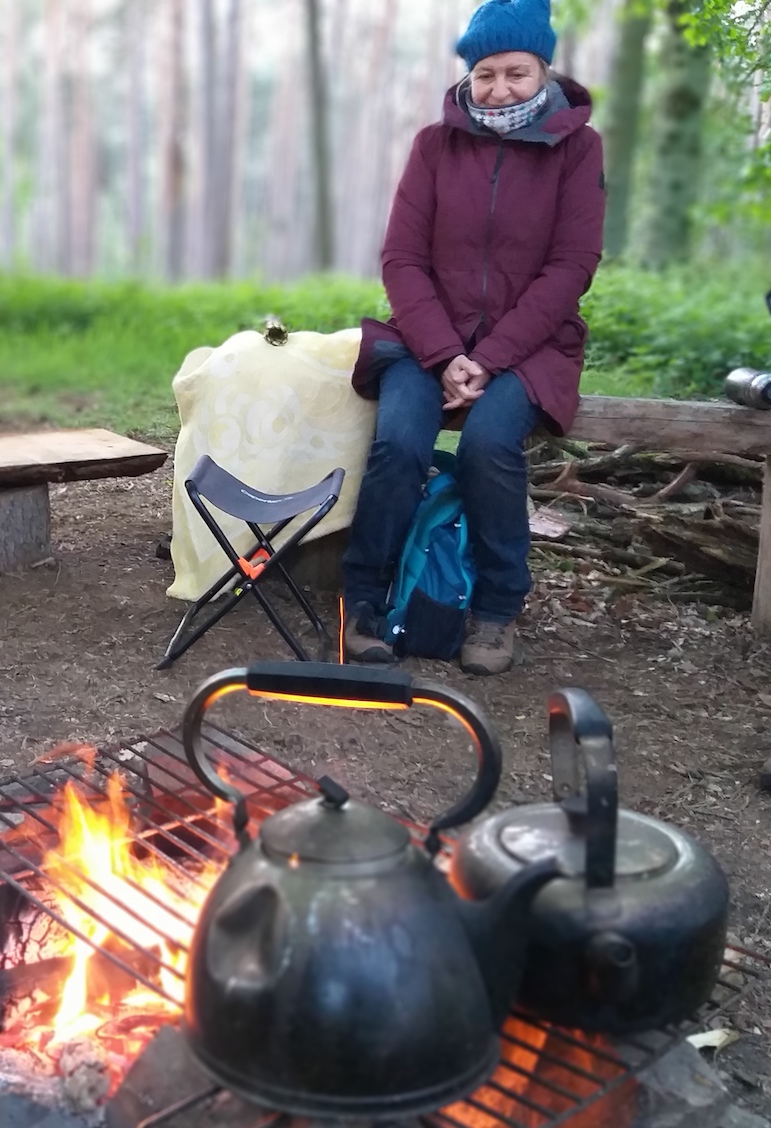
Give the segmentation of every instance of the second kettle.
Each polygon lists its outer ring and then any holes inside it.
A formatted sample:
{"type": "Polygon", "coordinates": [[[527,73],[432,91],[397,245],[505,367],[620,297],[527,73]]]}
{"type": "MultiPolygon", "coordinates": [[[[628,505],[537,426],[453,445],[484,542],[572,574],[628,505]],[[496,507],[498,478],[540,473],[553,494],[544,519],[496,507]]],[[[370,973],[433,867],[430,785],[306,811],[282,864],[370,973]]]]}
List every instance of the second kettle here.
{"type": "Polygon", "coordinates": [[[586,691],[570,688],[553,694],[548,701],[554,802],[513,808],[474,825],[461,839],[453,857],[451,878],[458,891],[474,899],[486,897],[521,868],[545,856],[555,856],[564,875],[545,886],[533,900],[519,1002],[556,1024],[609,1033],[627,1033],[658,1027],[690,1017],[711,997],[725,951],[729,892],[726,879],[716,860],[689,835],[664,822],[618,807],[617,773],[610,721],[586,691]]]}

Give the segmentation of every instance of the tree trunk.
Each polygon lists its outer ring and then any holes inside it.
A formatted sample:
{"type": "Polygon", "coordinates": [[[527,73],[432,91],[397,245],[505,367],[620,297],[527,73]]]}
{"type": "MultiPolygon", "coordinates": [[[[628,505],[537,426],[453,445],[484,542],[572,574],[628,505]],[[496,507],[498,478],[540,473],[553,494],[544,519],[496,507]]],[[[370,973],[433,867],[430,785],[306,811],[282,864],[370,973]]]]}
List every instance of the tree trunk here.
{"type": "MultiPolygon", "coordinates": [[[[236,101],[232,164],[233,189],[231,195],[232,216],[231,223],[231,273],[239,277],[254,270],[254,250],[248,235],[249,223],[252,217],[248,199],[249,157],[250,148],[249,138],[253,120],[251,74],[246,46],[254,41],[257,27],[254,10],[248,3],[242,10],[240,30],[240,39],[243,46],[239,55],[238,79],[235,94],[236,101]]],[[[263,126],[260,122],[261,135],[263,126]]]]}
{"type": "Polygon", "coordinates": [[[59,119],[61,111],[61,0],[46,0],[43,12],[43,35],[42,92],[36,142],[36,175],[32,230],[32,260],[37,270],[44,273],[53,271],[56,265],[55,247],[57,243],[56,210],[58,167],[58,147],[61,130],[59,119]]]}
{"type": "MultiPolygon", "coordinates": [[[[361,265],[363,273],[368,276],[378,273],[382,243],[391,201],[391,163],[393,152],[394,119],[396,111],[393,96],[395,91],[399,89],[398,72],[396,67],[397,45],[394,30],[398,26],[399,10],[399,0],[387,0],[383,10],[383,59],[375,92],[375,102],[371,128],[375,143],[372,162],[374,180],[370,194],[371,210],[366,229],[369,236],[361,265]]],[[[434,118],[439,115],[441,102],[435,109],[434,118]]]]}
{"type": "Polygon", "coordinates": [[[212,270],[217,277],[227,276],[231,268],[235,154],[236,120],[239,109],[239,92],[242,55],[241,43],[242,0],[230,0],[224,61],[224,66],[218,66],[218,104],[217,109],[219,118],[216,190],[213,201],[213,227],[212,270]]]}
{"type": "Polygon", "coordinates": [[[360,8],[349,0],[336,0],[332,10],[332,29],[330,39],[330,83],[335,111],[332,117],[333,156],[335,168],[345,168],[345,174],[338,178],[336,186],[336,230],[338,234],[336,250],[336,267],[350,274],[355,268],[355,253],[353,245],[354,213],[360,193],[361,160],[350,161],[351,151],[358,153],[358,138],[361,119],[366,109],[358,80],[358,57],[353,45],[362,42],[360,33],[361,19],[360,8]]]}
{"type": "Polygon", "coordinates": [[[199,215],[198,219],[199,259],[199,271],[205,277],[211,277],[214,267],[214,234],[217,182],[217,81],[218,71],[213,0],[200,0],[200,71],[199,75],[200,113],[199,215]]]}
{"type": "Polygon", "coordinates": [[[95,203],[95,160],[89,55],[89,34],[91,27],[91,0],[77,0],[74,16],[71,83],[72,97],[72,123],[70,164],[71,182],[70,219],[71,241],[71,273],[85,277],[92,271],[96,224],[95,203]]]}
{"type": "Polygon", "coordinates": [[[4,11],[4,54],[5,64],[0,81],[2,92],[2,126],[0,140],[0,266],[7,270],[12,268],[16,250],[15,233],[16,148],[18,121],[18,91],[21,24],[18,0],[5,0],[4,11]]]}
{"type": "Polygon", "coordinates": [[[125,9],[129,79],[128,85],[127,220],[130,269],[137,275],[142,271],[146,230],[145,203],[145,131],[144,124],[146,7],[146,0],[133,0],[125,9]]]}
{"type": "Polygon", "coordinates": [[[575,77],[576,67],[576,57],[578,46],[578,36],[574,26],[568,26],[562,32],[559,38],[555,62],[557,71],[568,77],[575,77]]]}
{"type": "Polygon", "coordinates": [[[72,226],[72,149],[71,140],[73,129],[73,80],[67,61],[74,35],[74,20],[69,4],[62,0],[57,7],[58,37],[58,67],[56,77],[55,99],[56,103],[54,142],[55,146],[56,236],[56,269],[66,275],[72,273],[73,251],[72,226]]]}
{"type": "Polygon", "coordinates": [[[331,198],[331,172],[329,156],[327,99],[321,40],[319,0],[305,0],[306,21],[310,84],[311,133],[312,137],[315,224],[315,268],[328,271],[334,264],[334,240],[331,198]]]}
{"type": "Polygon", "coordinates": [[[6,488],[0,491],[0,527],[4,531],[0,542],[0,573],[13,571],[41,561],[51,556],[49,498],[47,484],[15,488],[6,488]]]}
{"type": "Polygon", "coordinates": [[[690,212],[698,194],[703,119],[710,78],[710,52],[707,46],[690,46],[684,35],[682,17],[688,9],[688,0],[668,0],[666,7],[666,30],[662,49],[663,89],[655,107],[657,126],[655,132],[651,181],[651,211],[643,243],[645,264],[654,269],[662,269],[674,261],[685,259],[689,253],[691,231],[690,212]]]}
{"type": "MultiPolygon", "coordinates": [[[[354,268],[357,273],[370,276],[377,272],[385,223],[378,208],[379,190],[387,176],[391,130],[385,115],[392,119],[394,108],[390,103],[390,93],[399,87],[393,76],[394,33],[398,12],[398,0],[384,0],[379,8],[376,22],[369,32],[370,50],[368,56],[362,53],[363,89],[357,96],[364,103],[356,146],[360,168],[354,202],[355,236],[352,240],[354,253],[354,268]]],[[[384,202],[383,210],[387,212],[391,200],[384,202]]]]}
{"type": "Polygon", "coordinates": [[[178,281],[184,275],[185,261],[186,196],[186,166],[185,149],[186,99],[184,57],[185,23],[185,0],[170,0],[168,15],[168,50],[165,57],[165,91],[164,100],[165,120],[162,127],[161,145],[160,232],[162,246],[163,272],[170,281],[178,281]]]}
{"type": "Polygon", "coordinates": [[[266,111],[268,126],[264,188],[262,193],[260,230],[264,233],[260,243],[261,258],[264,269],[270,279],[284,280],[311,269],[313,255],[308,253],[313,231],[308,229],[308,216],[299,189],[308,181],[307,162],[302,163],[303,147],[298,141],[304,134],[307,100],[295,77],[303,68],[297,42],[286,40],[279,64],[279,76],[270,95],[270,103],[266,111]]]}
{"type": "Polygon", "coordinates": [[[605,225],[605,253],[610,259],[622,255],[627,245],[629,213],[634,161],[637,146],[641,99],[644,77],[645,48],[652,21],[652,0],[625,0],[620,19],[618,42],[612,68],[606,112],[606,123],[603,132],[608,195],[605,225]]]}

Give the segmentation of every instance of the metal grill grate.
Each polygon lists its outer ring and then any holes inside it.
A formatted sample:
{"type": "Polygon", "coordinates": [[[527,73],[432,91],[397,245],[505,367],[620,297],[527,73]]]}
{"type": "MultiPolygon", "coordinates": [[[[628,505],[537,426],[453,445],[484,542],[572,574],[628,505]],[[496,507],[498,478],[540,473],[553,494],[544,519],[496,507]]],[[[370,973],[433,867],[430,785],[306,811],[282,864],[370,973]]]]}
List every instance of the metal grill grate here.
{"type": "MultiPolygon", "coordinates": [[[[169,874],[199,885],[202,866],[227,860],[234,848],[229,807],[218,806],[189,769],[177,733],[165,732],[102,750],[91,759],[39,765],[33,772],[8,776],[0,785],[0,890],[10,891],[95,948],[87,935],[69,922],[57,906],[70,901],[125,942],[126,952],[141,956],[138,967],[118,951],[101,949],[101,956],[167,1000],[174,1001],[153,973],[163,971],[182,980],[183,974],[152,949],[138,946],[127,932],[111,923],[42,867],[45,850],[58,844],[51,802],[68,782],[74,782],[89,801],[105,800],[108,778],[118,770],[132,810],[131,842],[148,864],[159,860],[169,874]]],[[[742,949],[730,949],[725,962],[731,978],[721,978],[712,1001],[690,1022],[621,1041],[600,1040],[549,1026],[521,1012],[513,1010],[503,1035],[501,1064],[490,1082],[469,1098],[425,1119],[435,1128],[546,1128],[566,1123],[601,1099],[610,1098],[682,1039],[740,1000],[763,972],[768,959],[742,949]]],[[[311,778],[295,771],[217,726],[209,724],[202,729],[210,757],[248,797],[250,813],[255,821],[293,802],[318,794],[311,778]]],[[[146,928],[148,922],[89,878],[74,862],[63,862],[82,883],[146,928]]],[[[168,1122],[182,1108],[207,1099],[215,1090],[211,1089],[144,1122],[146,1128],[168,1122]]],[[[154,897],[161,909],[191,931],[196,920],[154,897]]],[[[178,940],[157,930],[158,938],[178,944],[178,940]]],[[[0,954],[6,940],[0,932],[0,954]]]]}

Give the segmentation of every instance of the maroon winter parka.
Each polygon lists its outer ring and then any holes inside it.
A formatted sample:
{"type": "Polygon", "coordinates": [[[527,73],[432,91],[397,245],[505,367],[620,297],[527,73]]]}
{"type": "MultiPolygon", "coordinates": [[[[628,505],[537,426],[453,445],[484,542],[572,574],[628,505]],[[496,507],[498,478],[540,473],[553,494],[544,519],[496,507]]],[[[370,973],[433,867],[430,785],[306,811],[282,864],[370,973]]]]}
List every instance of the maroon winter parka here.
{"type": "Polygon", "coordinates": [[[386,323],[364,318],[361,347],[353,375],[353,387],[366,398],[377,398],[380,373],[389,363],[410,352],[427,371],[464,353],[495,374],[512,368],[521,376],[530,397],[545,411],[547,424],[558,433],[567,432],[576,413],[587,328],[578,311],[579,298],[588,288],[600,259],[605,199],[601,138],[588,124],[592,103],[586,89],[561,77],[553,85],[551,112],[531,127],[501,139],[475,124],[459,101],[458,87],[448,91],[442,122],[425,127],[417,135],[395,197],[382,250],[383,280],[393,317],[386,323]]]}

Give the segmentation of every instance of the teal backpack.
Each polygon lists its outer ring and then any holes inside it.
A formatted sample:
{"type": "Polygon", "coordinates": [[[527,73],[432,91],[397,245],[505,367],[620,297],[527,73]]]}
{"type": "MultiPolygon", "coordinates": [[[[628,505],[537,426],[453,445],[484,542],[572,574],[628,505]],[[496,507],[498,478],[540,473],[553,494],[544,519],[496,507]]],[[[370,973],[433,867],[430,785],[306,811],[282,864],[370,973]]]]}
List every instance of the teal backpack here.
{"type": "Polygon", "coordinates": [[[399,656],[409,655],[449,660],[459,651],[463,639],[464,623],[474,586],[475,574],[468,536],[468,529],[454,472],[456,457],[446,452],[434,451],[433,461],[438,473],[429,478],[403,548],[390,596],[384,638],[399,656]]]}

